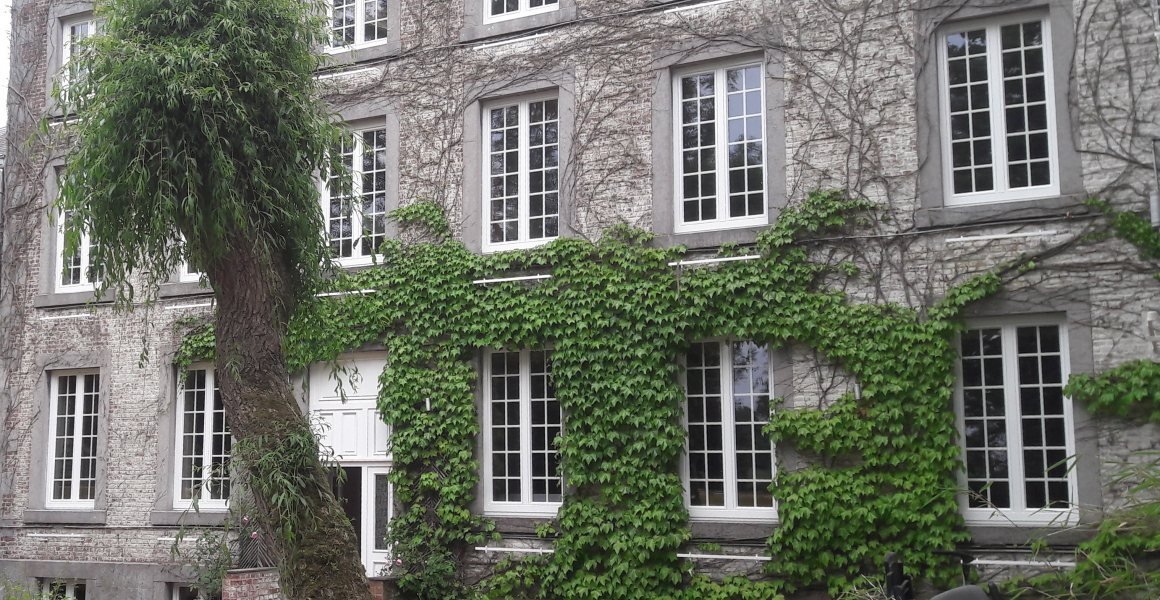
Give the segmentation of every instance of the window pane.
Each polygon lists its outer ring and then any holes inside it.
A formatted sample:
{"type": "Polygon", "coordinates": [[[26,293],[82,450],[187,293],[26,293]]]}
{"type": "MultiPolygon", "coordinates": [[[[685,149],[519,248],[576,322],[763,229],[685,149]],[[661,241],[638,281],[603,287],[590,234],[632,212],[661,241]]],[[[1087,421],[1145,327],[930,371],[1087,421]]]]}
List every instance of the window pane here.
{"type": "Polygon", "coordinates": [[[491,109],[490,114],[490,137],[492,141],[489,161],[492,177],[489,199],[492,204],[490,234],[492,243],[514,242],[518,240],[519,209],[519,173],[520,169],[519,150],[519,104],[507,107],[491,109]],[[502,208],[496,211],[497,206],[502,208]]]}
{"type": "Polygon", "coordinates": [[[1067,447],[1070,434],[1065,419],[1062,389],[1064,383],[1058,326],[1020,327],[1015,330],[1019,352],[1019,386],[1021,398],[1025,484],[1028,508],[1066,508],[1070,507],[1067,473],[1068,466],[1067,447]],[[1050,498],[1047,491],[1053,485],[1058,494],[1050,498]]]}
{"type": "Polygon", "coordinates": [[[529,103],[529,156],[533,158],[528,166],[530,180],[537,182],[529,189],[529,239],[550,239],[558,236],[559,205],[558,198],[558,173],[559,141],[558,100],[554,99],[529,103]]]}
{"type": "Polygon", "coordinates": [[[953,193],[962,194],[993,190],[994,186],[991,168],[992,158],[992,141],[990,127],[990,85],[987,64],[987,37],[984,29],[968,32],[956,32],[946,36],[947,109],[951,126],[951,139],[955,142],[951,147],[951,172],[953,193]]]}
{"type": "Polygon", "coordinates": [[[500,502],[520,502],[519,481],[521,476],[520,455],[520,352],[496,352],[491,355],[491,371],[490,376],[492,415],[491,433],[492,437],[492,478],[493,500],[500,502]]]}
{"type": "Polygon", "coordinates": [[[687,389],[688,406],[697,408],[689,411],[687,417],[690,437],[688,454],[690,491],[692,506],[725,506],[724,489],[724,447],[721,435],[724,422],[721,406],[720,383],[721,379],[720,342],[692,343],[686,360],[688,379],[703,382],[700,389],[687,389]]]}
{"type": "Polygon", "coordinates": [[[561,502],[562,477],[558,469],[557,454],[555,441],[562,431],[561,413],[555,395],[555,389],[551,373],[551,351],[532,351],[531,356],[531,368],[530,373],[532,393],[530,398],[532,417],[531,435],[533,443],[531,451],[533,468],[532,477],[533,502],[561,502]]]}
{"type": "Polygon", "coordinates": [[[1021,152],[1009,156],[1009,184],[1012,188],[1051,185],[1052,177],[1047,140],[1049,125],[1047,99],[1044,88],[1045,52],[1041,31],[1041,21],[1027,22],[1001,27],[1004,86],[1005,125],[1008,148],[1032,148],[1030,153],[1021,152]]]}
{"type": "MultiPolygon", "coordinates": [[[[683,217],[684,222],[693,222],[716,219],[716,145],[715,74],[710,73],[681,78],[682,147],[683,217]]],[[[736,101],[741,102],[740,95],[736,101]]]]}
{"type": "Polygon", "coordinates": [[[960,367],[963,375],[962,386],[964,417],[963,439],[968,463],[967,478],[970,491],[969,506],[1009,508],[1009,494],[1005,493],[1009,475],[1007,456],[1006,412],[1001,330],[997,329],[966,330],[961,336],[961,349],[960,367]]]}
{"type": "Polygon", "coordinates": [[[389,480],[387,474],[374,474],[374,481],[374,522],[374,549],[379,550],[391,550],[387,539],[391,501],[389,480]]]}
{"type": "Polygon", "coordinates": [[[355,40],[356,14],[355,0],[332,0],[332,46],[337,47],[353,44],[355,40]]]}
{"type": "Polygon", "coordinates": [[[761,405],[768,406],[770,390],[769,355],[767,347],[746,341],[731,343],[733,386],[734,421],[737,473],[737,506],[742,507],[773,507],[772,495],[767,492],[772,482],[773,445],[762,429],[768,422],[768,414],[759,417],[757,410],[761,405]]]}
{"type": "Polygon", "coordinates": [[[361,177],[361,255],[366,256],[373,254],[386,239],[386,223],[387,217],[386,194],[387,163],[386,152],[386,129],[377,129],[361,133],[362,157],[360,173],[361,177]]]}

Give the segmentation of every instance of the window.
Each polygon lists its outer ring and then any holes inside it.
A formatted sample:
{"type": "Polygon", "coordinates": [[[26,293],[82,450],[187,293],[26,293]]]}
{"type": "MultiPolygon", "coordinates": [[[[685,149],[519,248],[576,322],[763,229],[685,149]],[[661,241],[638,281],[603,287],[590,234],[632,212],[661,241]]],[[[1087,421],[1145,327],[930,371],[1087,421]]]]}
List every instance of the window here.
{"type": "Polygon", "coordinates": [[[332,0],[331,11],[332,23],[331,28],[332,34],[331,47],[336,49],[353,46],[364,45],[386,41],[388,36],[388,0],[332,0]]]}
{"type": "Polygon", "coordinates": [[[532,515],[554,516],[563,499],[563,477],[557,454],[557,438],[562,435],[562,416],[551,372],[551,351],[524,351],[492,352],[485,357],[485,372],[484,443],[487,455],[484,462],[485,498],[485,511],[491,514],[532,515]]]}
{"type": "Polygon", "coordinates": [[[100,400],[100,375],[96,370],[54,375],[51,379],[50,436],[52,461],[49,466],[50,485],[46,504],[47,508],[70,508],[91,509],[95,507],[97,475],[97,450],[100,400]]]}
{"type": "Polygon", "coordinates": [[[324,211],[327,221],[327,232],[331,249],[337,259],[343,264],[370,264],[373,255],[386,238],[387,216],[387,134],[386,128],[378,128],[353,133],[345,137],[336,150],[353,177],[348,190],[341,183],[338,175],[330,175],[327,192],[324,196],[324,211]]]}
{"type": "Polygon", "coordinates": [[[559,103],[556,97],[486,106],[483,112],[489,134],[489,147],[484,154],[485,170],[489,178],[486,201],[488,217],[484,234],[486,252],[533,246],[558,237],[560,225],[559,174],[559,103]]]}
{"type": "Polygon", "coordinates": [[[368,576],[378,576],[390,563],[390,548],[386,541],[387,526],[392,516],[393,493],[388,478],[392,463],[388,448],[389,429],[377,409],[378,379],[387,364],[385,355],[365,353],[339,359],[336,371],[324,363],[312,365],[310,379],[310,410],[313,416],[323,423],[320,445],[333,451],[333,459],[346,477],[341,484],[335,479],[335,492],[354,528],[360,544],[361,554],[368,576]]]}
{"type": "Polygon", "coordinates": [[[1048,20],[1023,18],[954,27],[940,35],[940,100],[942,117],[945,193],[947,206],[1047,197],[1060,194],[1055,123],[1054,88],[1048,20]]]}
{"type": "Polygon", "coordinates": [[[775,500],[769,488],[773,481],[775,470],[774,445],[762,429],[769,422],[771,381],[768,347],[748,341],[710,341],[692,344],[685,357],[687,402],[686,417],[688,436],[684,475],[687,482],[687,504],[692,518],[732,520],[776,520],[775,500]]]}
{"type": "Polygon", "coordinates": [[[488,15],[487,20],[499,20],[551,11],[559,8],[559,0],[481,0],[488,4],[488,15]]]}
{"type": "Polygon", "coordinates": [[[1014,523],[1054,521],[1071,509],[1075,502],[1074,474],[1070,466],[1074,453],[1073,424],[1070,400],[1062,395],[1069,371],[1065,328],[1058,324],[1008,325],[972,328],[961,335],[960,379],[956,407],[962,433],[967,492],[964,504],[967,518],[987,519],[1001,514],[1014,523]]]}
{"type": "Polygon", "coordinates": [[[181,283],[197,283],[201,281],[202,273],[195,268],[191,263],[186,262],[181,265],[178,275],[178,281],[181,283]]]}
{"type": "Polygon", "coordinates": [[[196,502],[199,509],[225,509],[231,492],[230,463],[232,439],[213,368],[191,368],[185,372],[178,396],[178,430],[180,434],[176,462],[180,471],[176,477],[175,504],[177,508],[189,508],[196,502]]]}
{"type": "Polygon", "coordinates": [[[674,79],[674,94],[678,147],[676,159],[677,187],[680,199],[676,211],[676,232],[689,232],[767,224],[766,207],[764,71],[760,63],[679,74],[674,79]]]}
{"type": "Polygon", "coordinates": [[[85,580],[43,579],[41,586],[41,590],[46,600],[86,600],[86,584],[85,580]]]}
{"type": "Polygon", "coordinates": [[[91,267],[91,258],[96,246],[87,233],[80,233],[79,245],[74,253],[66,255],[64,251],[66,246],[66,235],[64,225],[68,223],[71,217],[71,211],[66,211],[62,221],[62,226],[58,231],[58,247],[60,251],[60,275],[57,281],[57,291],[63,292],[92,290],[101,279],[99,272],[91,267]]]}
{"type": "Polygon", "coordinates": [[[82,62],[73,60],[78,54],[83,41],[99,32],[100,22],[89,16],[67,20],[62,23],[62,76],[62,86],[67,87],[71,81],[75,81],[84,75],[87,71],[82,62]]]}

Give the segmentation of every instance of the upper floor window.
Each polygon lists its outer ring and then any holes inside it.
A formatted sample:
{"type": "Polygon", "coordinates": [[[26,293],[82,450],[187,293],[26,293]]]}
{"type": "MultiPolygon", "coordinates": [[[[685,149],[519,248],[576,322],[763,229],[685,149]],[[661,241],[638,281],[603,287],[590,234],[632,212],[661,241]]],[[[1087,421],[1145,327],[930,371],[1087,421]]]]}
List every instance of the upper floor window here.
{"type": "Polygon", "coordinates": [[[63,292],[92,290],[101,280],[99,272],[91,267],[91,258],[96,246],[87,233],[80,233],[78,248],[73,252],[66,255],[66,231],[65,226],[71,218],[71,212],[66,211],[58,232],[58,243],[60,263],[59,275],[56,287],[58,291],[63,292]]]}
{"type": "Polygon", "coordinates": [[[49,465],[49,484],[46,506],[50,508],[71,508],[92,509],[95,505],[97,477],[97,448],[100,413],[100,376],[97,370],[55,374],[51,379],[50,438],[52,460],[49,465]]]}
{"type": "Polygon", "coordinates": [[[1022,17],[957,26],[940,34],[940,90],[946,205],[956,205],[1046,197],[1060,194],[1055,119],[1054,87],[1049,26],[1048,20],[1022,17]]]}
{"type": "Polygon", "coordinates": [[[985,520],[995,516],[1014,523],[1056,521],[1075,505],[1074,472],[1069,465],[1074,454],[1072,407],[1062,391],[1069,374],[1065,328],[1058,324],[1007,324],[970,329],[961,335],[960,377],[956,401],[966,468],[965,516],[985,520]]]}
{"type": "Polygon", "coordinates": [[[676,211],[676,232],[690,232],[762,225],[767,223],[764,73],[762,64],[749,64],[680,73],[673,78],[677,145],[675,158],[678,196],[676,211]]]}
{"type": "Polygon", "coordinates": [[[196,503],[199,508],[225,508],[231,491],[230,466],[232,438],[213,368],[198,368],[186,370],[179,394],[178,427],[180,439],[177,449],[176,507],[187,508],[196,503]]]}
{"type": "Polygon", "coordinates": [[[562,416],[551,372],[551,351],[490,352],[485,358],[484,444],[486,455],[484,462],[485,510],[491,514],[534,515],[555,515],[563,499],[563,478],[557,454],[557,438],[563,434],[562,416]]]}
{"type": "Polygon", "coordinates": [[[386,41],[388,37],[388,0],[332,0],[331,11],[332,22],[331,27],[332,36],[331,48],[341,48],[386,41]]]}
{"type": "Polygon", "coordinates": [[[497,20],[556,10],[559,6],[559,0],[481,0],[488,4],[488,20],[497,20]]]}
{"type": "Polygon", "coordinates": [[[768,347],[749,341],[711,341],[692,344],[685,358],[686,400],[687,452],[683,473],[686,482],[687,504],[691,517],[705,519],[776,520],[775,500],[770,489],[775,474],[775,456],[772,440],[761,430],[769,423],[772,382],[768,347]]]}
{"type": "Polygon", "coordinates": [[[488,175],[485,204],[487,216],[484,235],[484,251],[494,251],[533,246],[558,237],[560,229],[560,119],[558,98],[554,95],[521,101],[492,104],[484,107],[488,146],[484,153],[485,171],[488,175]]]}
{"type": "Polygon", "coordinates": [[[99,32],[100,24],[92,15],[68,19],[62,22],[62,60],[61,81],[63,86],[67,87],[69,83],[83,76],[87,71],[82,60],[78,60],[83,41],[99,32]]]}
{"type": "Polygon", "coordinates": [[[336,151],[353,176],[349,186],[339,185],[339,175],[331,175],[323,201],[323,210],[326,220],[329,245],[341,264],[368,264],[379,247],[386,239],[388,207],[387,201],[387,131],[384,127],[355,132],[344,137],[336,151]]]}

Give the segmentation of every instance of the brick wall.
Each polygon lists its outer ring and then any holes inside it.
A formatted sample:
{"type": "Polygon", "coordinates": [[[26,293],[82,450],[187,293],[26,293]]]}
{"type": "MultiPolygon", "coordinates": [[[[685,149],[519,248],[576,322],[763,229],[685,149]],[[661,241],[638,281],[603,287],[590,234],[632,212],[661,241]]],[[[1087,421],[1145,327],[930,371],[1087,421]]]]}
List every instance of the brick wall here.
{"type": "Polygon", "coordinates": [[[284,596],[281,591],[279,574],[277,569],[249,569],[229,571],[223,581],[222,600],[284,600],[284,596]]]}

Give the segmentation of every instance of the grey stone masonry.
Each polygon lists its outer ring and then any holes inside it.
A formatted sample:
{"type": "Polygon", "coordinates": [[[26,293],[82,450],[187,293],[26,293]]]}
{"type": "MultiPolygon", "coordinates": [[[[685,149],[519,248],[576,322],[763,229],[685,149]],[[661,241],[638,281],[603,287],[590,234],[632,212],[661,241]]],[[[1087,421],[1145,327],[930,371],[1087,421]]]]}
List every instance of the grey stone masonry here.
{"type": "MultiPolygon", "coordinates": [[[[456,236],[476,252],[492,251],[492,111],[554,99],[559,121],[559,235],[594,240],[621,223],[657,234],[656,243],[710,252],[726,243],[746,244],[812,191],[839,188],[883,207],[858,238],[835,240],[820,260],[856,262],[863,275],[840,283],[852,300],[928,309],[953,285],[1023,255],[1042,255],[1037,269],[1013,280],[1002,295],[971,308],[967,323],[990,327],[1058,325],[1067,340],[1061,355],[1072,373],[1097,373],[1147,355],[1141,315],[1160,308],[1159,265],[1146,262],[1125,242],[1086,240],[1096,216],[1080,201],[1096,196],[1123,210],[1145,210],[1154,181],[1150,140],[1160,136],[1160,48],[1147,2],[1059,0],[724,0],[720,1],[564,0],[548,8],[492,17],[484,0],[388,0],[386,38],[335,51],[319,76],[333,110],[361,129],[383,127],[391,207],[429,200],[443,206],[456,236]],[[725,218],[730,202],[691,204],[710,188],[710,171],[718,191],[746,185],[746,216],[725,218]],[[709,130],[681,128],[684,121],[707,118],[712,109],[723,138],[750,144],[731,155],[709,130]],[[1000,57],[1000,44],[1015,44],[1024,53],[1018,77],[1000,57]],[[737,183],[724,165],[755,153],[737,183]],[[964,56],[960,73],[955,36],[974,40],[964,56]],[[690,221],[689,210],[719,210],[715,219],[690,221]],[[738,96],[709,87],[745,86],[738,96]],[[1040,186],[1018,185],[1028,171],[1040,186]],[[988,80],[991,89],[961,87],[988,80]]],[[[63,120],[50,95],[61,68],[67,28],[92,12],[91,4],[73,0],[15,0],[0,245],[0,575],[33,588],[46,579],[85,580],[90,600],[165,599],[196,578],[185,568],[196,534],[176,543],[181,526],[214,527],[225,516],[221,506],[195,513],[175,502],[177,377],[172,358],[187,324],[212,319],[211,291],[175,272],[154,306],[120,313],[90,291],[60,287],[60,247],[50,212],[64,158],[46,150],[37,132],[41,119],[63,120]],[[96,372],[100,379],[95,499],[66,507],[50,501],[53,378],[96,372]]],[[[1069,527],[1126,503],[1130,483],[1116,480],[1118,470],[1160,447],[1160,427],[1096,419],[1069,402],[1070,494],[1077,508],[1060,521],[996,516],[971,520],[972,550],[993,558],[1018,560],[1020,546],[1039,537],[1066,551],[1087,535],[1069,527]]],[[[774,377],[787,409],[830,404],[855,385],[843,370],[807,348],[783,348],[774,377]]],[[[694,542],[720,544],[722,553],[760,557],[774,522],[693,521],[694,542]]],[[[498,523],[512,548],[543,549],[531,519],[506,514],[498,523]]],[[[695,570],[714,575],[759,572],[760,560],[696,559],[695,570]]],[[[483,574],[501,555],[473,553],[467,567],[483,574]]],[[[776,463],[787,469],[811,460],[782,448],[776,463]]],[[[523,229],[513,247],[536,244],[523,229]]]]}

